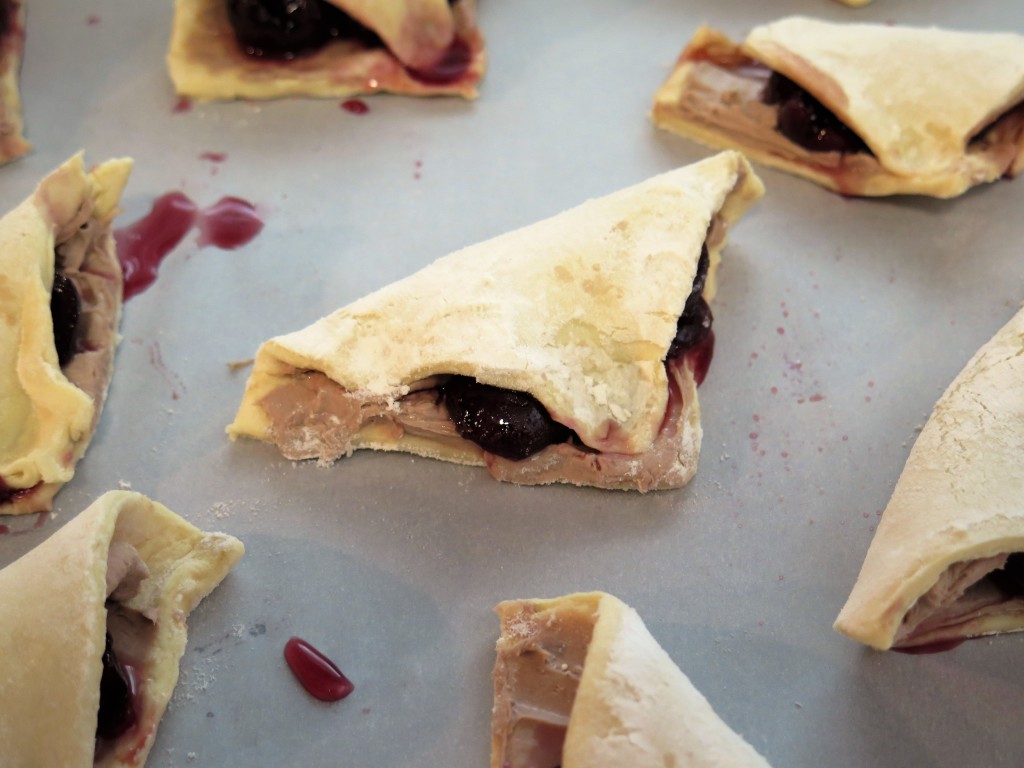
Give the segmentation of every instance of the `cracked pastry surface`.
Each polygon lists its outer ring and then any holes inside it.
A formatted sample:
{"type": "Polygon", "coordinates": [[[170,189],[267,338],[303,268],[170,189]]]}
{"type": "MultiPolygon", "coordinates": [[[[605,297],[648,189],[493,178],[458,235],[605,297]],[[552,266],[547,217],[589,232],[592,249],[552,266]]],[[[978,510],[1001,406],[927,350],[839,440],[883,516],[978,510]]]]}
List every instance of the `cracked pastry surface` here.
{"type": "Polygon", "coordinates": [[[1024,162],[1024,36],[1007,33],[980,33],[859,23],[830,23],[802,17],[791,17],[754,28],[741,45],[707,26],[698,30],[655,97],[651,118],[657,126],[714,147],[742,149],[752,160],[807,178],[827,188],[849,195],[921,194],[944,198],[958,196],[973,186],[1018,174],[1024,162]],[[765,98],[765,86],[774,72],[794,84],[801,93],[780,103],[765,98]],[[824,138],[837,124],[858,139],[853,145],[815,144],[813,136],[824,138]]]}
{"type": "Polygon", "coordinates": [[[647,630],[637,612],[610,594],[595,592],[573,594],[551,599],[504,601],[496,607],[502,623],[493,673],[494,693],[491,768],[659,768],[686,765],[694,768],[765,767],[769,764],[723,721],[647,630]]]}
{"type": "Polygon", "coordinates": [[[456,95],[475,99],[477,86],[486,68],[485,43],[476,23],[476,0],[330,0],[304,0],[282,7],[308,9],[314,18],[307,22],[273,18],[269,34],[265,30],[269,16],[261,9],[260,0],[176,0],[174,23],[167,59],[169,72],[178,94],[202,100],[267,99],[289,96],[336,97],[384,92],[412,95],[456,95]],[[258,24],[247,33],[248,20],[255,18],[258,24]]]}
{"type": "Polygon", "coordinates": [[[25,0],[0,0],[0,165],[22,156],[31,149],[31,145],[23,136],[23,120],[19,84],[19,72],[23,53],[25,36],[25,0]]]}
{"type": "Polygon", "coordinates": [[[940,398],[913,447],[882,518],[850,596],[835,622],[835,628],[849,637],[879,649],[918,646],[961,638],[1024,630],[1024,477],[1019,464],[1024,453],[1024,313],[1022,309],[973,357],[940,398]]]}
{"type": "Polygon", "coordinates": [[[0,721],[0,740],[3,744],[5,766],[136,766],[144,764],[178,677],[178,665],[187,641],[187,616],[202,599],[217,586],[243,553],[242,543],[228,535],[200,531],[163,506],[137,493],[116,491],[104,495],[37,547],[0,572],[0,700],[19,703],[6,709],[0,721]]]}
{"type": "Polygon", "coordinates": [[[0,399],[5,404],[0,416],[0,515],[49,510],[53,495],[70,479],[95,430],[112,373],[122,299],[122,279],[111,228],[132,165],[129,159],[111,160],[86,172],[82,156],[77,155],[44,179],[30,197],[0,220],[0,361],[0,399]]]}
{"type": "MultiPolygon", "coordinates": [[[[296,332],[262,344],[230,434],[273,441],[288,458],[315,458],[327,464],[360,448],[406,451],[460,463],[484,465],[499,479],[528,484],[559,482],[640,490],[680,487],[695,473],[701,435],[696,390],[710,351],[706,345],[671,353],[690,306],[706,307],[715,290],[715,273],[728,228],[763,192],[760,182],[739,153],[726,153],[651,179],[530,226],[463,249],[296,332]],[[469,433],[488,417],[486,397],[499,398],[503,409],[517,395],[546,434],[558,435],[538,449],[514,456],[469,433]],[[454,392],[466,382],[482,387],[483,405],[468,407],[468,420],[453,406],[454,392]]],[[[518,439],[517,409],[504,436],[518,439]]],[[[710,311],[693,319],[710,327],[710,311]]]]}

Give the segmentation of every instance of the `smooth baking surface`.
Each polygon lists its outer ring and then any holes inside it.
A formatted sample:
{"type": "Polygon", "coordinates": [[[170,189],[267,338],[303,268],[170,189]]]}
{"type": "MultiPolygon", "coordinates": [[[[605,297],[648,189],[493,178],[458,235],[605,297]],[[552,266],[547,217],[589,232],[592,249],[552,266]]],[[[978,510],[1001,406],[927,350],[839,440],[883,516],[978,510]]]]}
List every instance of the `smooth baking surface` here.
{"type": "Polygon", "coordinates": [[[654,92],[697,25],[707,22],[739,38],[752,26],[789,13],[1024,33],[1024,10],[1014,0],[880,0],[857,11],[827,0],[480,2],[491,62],[478,101],[369,97],[367,114],[352,114],[334,101],[210,104],[179,112],[163,63],[173,7],[166,2],[32,0],[21,85],[32,154],[0,170],[0,209],[10,210],[45,174],[82,147],[91,163],[122,154],[136,158],[121,224],[137,220],[165,191],[182,190],[204,207],[230,194],[258,204],[267,226],[251,244],[232,252],[199,246],[194,234],[165,262],[155,285],[126,303],[115,375],[99,430],[73,481],[58,495],[54,520],[1,520],[0,565],[12,561],[107,490],[127,483],[206,529],[221,529],[245,541],[247,556],[193,615],[181,679],[148,765],[486,766],[498,600],[605,589],[636,608],[658,641],[725,720],[775,766],[1018,766],[1023,763],[1024,635],[975,640],[944,654],[918,656],[867,651],[831,630],[917,432],[938,396],[972,355],[1024,302],[1019,250],[1024,179],[990,185],[951,202],[920,199],[850,200],[762,167],[767,196],[734,228],[719,275],[716,359],[700,391],[705,446],[698,475],[686,489],[646,495],[567,488],[521,488],[495,483],[484,471],[405,456],[363,452],[328,469],[282,460],[269,445],[228,441],[223,431],[237,407],[246,377],[225,364],[250,357],[263,339],[296,329],[439,256],[710,154],[692,142],[655,130],[646,117],[654,92]],[[357,687],[349,698],[332,706],[315,701],[292,679],[281,654],[290,636],[299,634],[333,659],[357,687]]]}

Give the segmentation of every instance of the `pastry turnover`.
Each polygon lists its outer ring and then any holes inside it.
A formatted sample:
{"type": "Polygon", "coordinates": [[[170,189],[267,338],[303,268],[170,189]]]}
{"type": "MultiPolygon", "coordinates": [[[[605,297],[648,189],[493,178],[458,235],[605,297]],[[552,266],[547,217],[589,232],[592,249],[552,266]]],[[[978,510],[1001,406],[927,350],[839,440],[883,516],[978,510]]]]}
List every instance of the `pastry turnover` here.
{"type": "Polygon", "coordinates": [[[526,484],[562,483],[642,490],[680,487],[695,473],[701,437],[696,390],[710,360],[713,339],[709,306],[727,228],[764,192],[760,182],[739,153],[726,153],[651,179],[533,225],[456,252],[292,334],[272,339],[261,346],[239,410],[227,432],[274,442],[288,459],[316,458],[327,464],[360,448],[403,451],[466,464],[486,465],[495,478],[526,484]]]}
{"type": "Polygon", "coordinates": [[[637,613],[618,599],[605,593],[579,593],[553,599],[505,601],[497,606],[502,628],[493,675],[494,703],[492,714],[492,768],[660,768],[671,766],[702,768],[766,767],[769,763],[720,719],[711,706],[650,634],[637,613]]]}
{"type": "Polygon", "coordinates": [[[132,162],[125,159],[108,161],[87,172],[79,154],[43,180],[32,195],[0,221],[0,358],[0,515],[49,510],[54,493],[70,479],[95,430],[111,376],[122,300],[121,269],[116,256],[111,227],[132,162]]]}
{"type": "Polygon", "coordinates": [[[1024,629],[1024,472],[1021,464],[1024,453],[1024,309],[976,353],[939,400],[914,445],[871,544],[858,579],[834,626],[838,631],[878,649],[926,645],[955,639],[1024,629]]]}
{"type": "Polygon", "coordinates": [[[23,138],[23,122],[18,79],[24,44],[25,0],[0,0],[0,164],[8,162],[28,152],[32,146],[23,138]]]}
{"type": "Polygon", "coordinates": [[[6,702],[0,715],[0,741],[4,765],[19,768],[33,766],[142,766],[156,737],[156,730],[177,681],[179,661],[185,649],[188,613],[220,582],[243,553],[243,544],[229,535],[202,532],[161,505],[135,492],[108,492],[36,548],[0,572],[0,701],[6,702]]]}
{"type": "Polygon", "coordinates": [[[698,30],[655,97],[652,114],[655,125],[714,147],[739,148],[754,160],[806,178],[832,190],[851,195],[921,194],[945,198],[956,196],[976,185],[1017,174],[1024,165],[1024,36],[1006,33],[974,33],[869,24],[839,24],[792,16],[754,29],[741,45],[707,26],[698,30]]]}
{"type": "Polygon", "coordinates": [[[179,94],[198,99],[267,99],[288,96],[336,97],[385,91],[413,95],[458,95],[472,99],[486,67],[485,43],[476,23],[476,0],[296,0],[287,4],[270,0],[176,0],[173,30],[167,59],[170,75],[179,94]]]}

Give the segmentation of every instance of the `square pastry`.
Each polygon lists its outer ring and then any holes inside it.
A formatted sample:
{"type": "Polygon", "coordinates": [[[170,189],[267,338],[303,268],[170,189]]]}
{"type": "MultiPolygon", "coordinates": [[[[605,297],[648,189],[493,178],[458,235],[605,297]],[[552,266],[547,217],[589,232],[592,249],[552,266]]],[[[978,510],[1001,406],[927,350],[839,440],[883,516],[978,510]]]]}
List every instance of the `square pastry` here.
{"type": "Polygon", "coordinates": [[[839,24],[792,16],[754,29],[741,45],[707,26],[699,29],[656,94],[651,117],[657,126],[716,148],[739,148],[751,159],[806,178],[832,190],[851,195],[921,194],[944,198],[960,195],[970,187],[1019,173],[1024,163],[1024,36],[1007,33],[974,33],[873,24],[839,24]]]}
{"type": "Polygon", "coordinates": [[[476,0],[275,0],[177,0],[172,35],[167,59],[170,75],[179,94],[202,100],[229,99],[266,99],[289,96],[338,97],[384,91],[412,95],[457,95],[472,99],[486,67],[484,40],[476,24],[476,0]]]}
{"type": "Polygon", "coordinates": [[[714,343],[710,305],[727,230],[764,191],[741,154],[730,152],[653,178],[532,225],[457,251],[297,332],[269,340],[261,346],[230,434],[273,442],[287,458],[332,462],[360,448],[404,451],[460,463],[486,466],[497,479],[524,484],[566,483],[643,491],[683,486],[695,473],[702,434],[696,389],[707,371],[714,343]]]}

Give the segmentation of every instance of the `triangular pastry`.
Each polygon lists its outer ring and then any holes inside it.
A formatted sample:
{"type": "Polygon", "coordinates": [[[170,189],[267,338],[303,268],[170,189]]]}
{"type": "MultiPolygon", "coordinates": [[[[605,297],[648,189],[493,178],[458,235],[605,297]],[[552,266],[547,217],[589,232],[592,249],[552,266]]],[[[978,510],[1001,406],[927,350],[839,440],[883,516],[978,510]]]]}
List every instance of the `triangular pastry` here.
{"type": "Polygon", "coordinates": [[[34,766],[142,766],[155,739],[157,727],[172,694],[187,639],[186,619],[195,606],[218,585],[243,553],[243,545],[230,535],[202,532],[161,505],[137,493],[118,491],[103,495],[51,537],[0,572],[0,716],[0,740],[3,765],[15,768],[34,766]]]}
{"type": "Polygon", "coordinates": [[[680,487],[695,473],[701,437],[696,391],[709,362],[713,340],[709,305],[727,229],[764,190],[740,154],[724,154],[651,179],[533,225],[456,252],[292,334],[272,339],[261,346],[239,410],[228,432],[274,442],[289,459],[315,458],[327,464],[360,448],[400,450],[460,463],[486,465],[495,478],[526,484],[562,483],[642,490],[680,487]]]}
{"type": "Polygon", "coordinates": [[[130,159],[110,160],[87,172],[80,154],[46,177],[28,199],[0,220],[0,354],[0,515],[48,510],[53,496],[71,477],[96,428],[112,372],[122,300],[122,275],[110,229],[131,167],[130,159]]]}
{"type": "Polygon", "coordinates": [[[708,702],[650,634],[637,612],[610,594],[596,592],[574,594],[553,599],[505,601],[497,606],[502,628],[493,675],[494,703],[492,714],[492,768],[662,768],[670,766],[697,768],[739,768],[743,766],[766,768],[767,761],[718,717],[708,702]]]}
{"type": "Polygon", "coordinates": [[[707,26],[698,30],[655,97],[652,114],[655,125],[714,147],[740,149],[754,160],[806,178],[832,190],[851,195],[921,194],[945,198],[957,196],[973,186],[1018,173],[1024,165],[1024,36],[1008,33],[974,33],[873,24],[838,24],[797,16],[754,28],[741,46],[707,26]]]}
{"type": "Polygon", "coordinates": [[[968,637],[1024,630],[1024,330],[1023,309],[975,354],[941,397],[915,443],[876,532],[851,595],[835,623],[836,630],[878,649],[929,645],[968,637]]]}
{"type": "Polygon", "coordinates": [[[28,153],[32,146],[23,137],[23,120],[18,80],[25,39],[25,0],[0,0],[0,165],[28,153]]]}
{"type": "Polygon", "coordinates": [[[167,59],[169,72],[178,94],[197,99],[268,99],[289,96],[338,97],[382,91],[414,95],[458,95],[472,99],[486,67],[485,42],[476,24],[476,0],[296,0],[286,3],[276,0],[176,0],[173,30],[167,59]]]}

